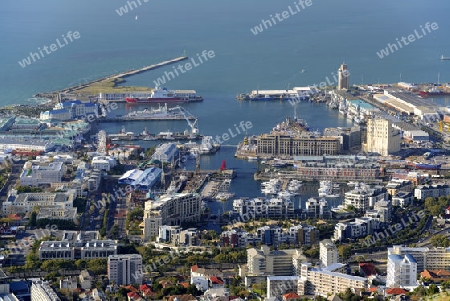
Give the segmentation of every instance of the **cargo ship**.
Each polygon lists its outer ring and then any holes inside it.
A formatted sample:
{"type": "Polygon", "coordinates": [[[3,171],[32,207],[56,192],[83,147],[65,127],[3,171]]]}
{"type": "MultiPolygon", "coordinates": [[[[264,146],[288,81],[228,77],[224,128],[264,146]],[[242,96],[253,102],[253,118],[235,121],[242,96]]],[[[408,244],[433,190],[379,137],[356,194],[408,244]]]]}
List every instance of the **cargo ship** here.
{"type": "Polygon", "coordinates": [[[148,103],[179,103],[196,102],[203,101],[203,97],[196,95],[196,90],[169,90],[166,88],[157,86],[151,93],[149,97],[145,98],[141,97],[134,97],[131,94],[130,97],[126,97],[126,102],[131,104],[148,103]]]}

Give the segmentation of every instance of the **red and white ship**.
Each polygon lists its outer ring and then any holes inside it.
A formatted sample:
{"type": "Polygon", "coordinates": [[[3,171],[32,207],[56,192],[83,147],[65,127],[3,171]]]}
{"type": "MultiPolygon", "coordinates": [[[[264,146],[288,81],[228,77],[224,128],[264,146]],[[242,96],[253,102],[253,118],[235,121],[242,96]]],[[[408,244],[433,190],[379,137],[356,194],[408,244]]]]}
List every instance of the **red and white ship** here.
{"type": "Polygon", "coordinates": [[[149,97],[145,98],[139,97],[133,97],[133,94],[126,98],[126,103],[179,103],[196,102],[203,101],[203,97],[196,95],[196,90],[167,90],[166,88],[162,88],[157,86],[151,93],[149,97]]]}

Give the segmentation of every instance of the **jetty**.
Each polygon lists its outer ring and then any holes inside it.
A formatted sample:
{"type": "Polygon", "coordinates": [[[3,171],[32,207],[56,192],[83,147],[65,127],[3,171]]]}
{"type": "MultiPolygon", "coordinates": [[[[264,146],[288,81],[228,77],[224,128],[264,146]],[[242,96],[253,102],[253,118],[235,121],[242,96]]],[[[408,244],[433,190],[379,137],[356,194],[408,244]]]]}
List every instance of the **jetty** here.
{"type": "MultiPolygon", "coordinates": [[[[133,75],[142,73],[151,70],[164,66],[188,59],[188,56],[181,56],[176,58],[151,65],[138,69],[131,69],[127,71],[118,73],[101,78],[85,83],[55,91],[39,93],[34,95],[34,97],[39,98],[47,98],[58,101],[61,101],[61,94],[74,94],[83,93],[83,91],[80,91],[89,87],[102,82],[112,81],[117,84],[122,79],[133,75]]],[[[114,88],[113,86],[109,88],[114,88]]]]}

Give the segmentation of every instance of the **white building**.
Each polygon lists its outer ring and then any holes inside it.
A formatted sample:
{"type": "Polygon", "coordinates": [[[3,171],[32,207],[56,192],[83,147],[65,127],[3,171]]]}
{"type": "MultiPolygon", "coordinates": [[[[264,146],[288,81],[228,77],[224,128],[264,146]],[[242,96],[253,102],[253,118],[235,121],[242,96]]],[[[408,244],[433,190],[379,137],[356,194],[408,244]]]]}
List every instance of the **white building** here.
{"type": "Polygon", "coordinates": [[[436,198],[441,196],[445,196],[450,195],[450,186],[446,184],[434,184],[432,185],[421,185],[417,186],[414,190],[414,197],[415,197],[419,200],[424,200],[429,197],[436,198]]]}
{"type": "Polygon", "coordinates": [[[320,241],[320,260],[321,266],[326,267],[334,263],[338,263],[339,261],[339,255],[338,250],[336,246],[331,240],[327,239],[320,241]]]}
{"type": "Polygon", "coordinates": [[[368,287],[367,280],[366,278],[344,274],[338,271],[342,271],[342,266],[339,264],[335,264],[323,269],[312,268],[310,263],[303,263],[299,274],[300,278],[298,284],[298,295],[318,295],[326,297],[330,294],[345,292],[348,288],[359,289],[363,290],[368,287]]]}
{"type": "MultiPolygon", "coordinates": [[[[26,193],[18,194],[14,199],[3,202],[2,206],[2,210],[4,214],[22,213],[32,212],[34,207],[38,207],[42,210],[49,209],[53,209],[59,212],[64,213],[63,211],[66,210],[77,209],[73,207],[73,201],[76,195],[76,190],[71,189],[64,193],[26,193]]],[[[59,215],[55,213],[55,216],[59,215]]]]}
{"type": "Polygon", "coordinates": [[[161,162],[167,163],[171,163],[175,159],[179,152],[179,151],[175,143],[166,143],[161,145],[156,148],[154,154],[152,155],[152,159],[154,160],[158,160],[161,162]]]}
{"type": "Polygon", "coordinates": [[[42,151],[47,152],[54,148],[54,143],[50,141],[46,140],[42,140],[30,138],[22,138],[4,137],[0,139],[0,151],[10,150],[37,151],[42,151]]]}
{"type": "Polygon", "coordinates": [[[325,198],[318,199],[312,198],[310,198],[306,201],[305,206],[305,210],[307,217],[314,218],[331,218],[331,212],[328,207],[328,204],[325,198]]]}
{"type": "Polygon", "coordinates": [[[386,283],[387,287],[402,287],[417,286],[417,263],[413,256],[409,254],[401,255],[394,254],[388,255],[387,272],[387,279],[386,283]]]}
{"type": "Polygon", "coordinates": [[[387,156],[390,154],[400,151],[401,141],[401,137],[400,132],[392,127],[392,123],[390,120],[379,118],[369,118],[367,125],[367,143],[364,145],[365,151],[370,152],[378,153],[383,156],[387,156]]]}
{"type": "Polygon", "coordinates": [[[359,183],[354,189],[345,193],[344,207],[351,206],[360,211],[363,212],[373,207],[376,202],[388,200],[388,193],[385,188],[380,186],[371,188],[371,187],[363,183],[359,183]]]}
{"type": "Polygon", "coordinates": [[[375,230],[378,230],[380,222],[379,219],[370,217],[364,217],[360,218],[356,218],[354,222],[344,222],[335,224],[334,239],[336,241],[341,241],[345,239],[363,238],[370,234],[373,234],[375,230]]]}
{"type": "Polygon", "coordinates": [[[126,254],[124,255],[112,255],[108,256],[108,269],[107,267],[109,281],[115,284],[119,285],[142,284],[143,271],[142,262],[142,256],[137,254],[126,254]]]}
{"type": "Polygon", "coordinates": [[[241,217],[245,221],[249,220],[253,218],[289,218],[294,217],[294,205],[292,201],[279,198],[268,199],[260,197],[251,199],[245,198],[237,199],[233,201],[233,213],[241,217]]]}
{"type": "Polygon", "coordinates": [[[116,161],[113,157],[114,156],[94,156],[91,162],[91,168],[93,169],[109,171],[110,169],[115,167],[117,162],[116,161]]]}
{"type": "Polygon", "coordinates": [[[31,301],[59,301],[61,300],[56,293],[50,286],[48,282],[39,280],[35,281],[33,281],[31,287],[31,301]]]}
{"type": "Polygon", "coordinates": [[[178,193],[180,194],[166,195],[162,196],[160,199],[147,201],[145,204],[144,215],[144,235],[146,240],[159,235],[159,228],[163,225],[170,225],[174,226],[179,225],[185,221],[195,222],[200,220],[201,208],[201,199],[199,194],[193,193],[178,193]]]}
{"type": "Polygon", "coordinates": [[[61,162],[57,162],[38,164],[34,162],[29,161],[24,164],[22,172],[20,176],[20,184],[24,186],[37,186],[43,184],[50,184],[56,182],[61,182],[62,177],[65,173],[66,169],[65,165],[61,162]]]}

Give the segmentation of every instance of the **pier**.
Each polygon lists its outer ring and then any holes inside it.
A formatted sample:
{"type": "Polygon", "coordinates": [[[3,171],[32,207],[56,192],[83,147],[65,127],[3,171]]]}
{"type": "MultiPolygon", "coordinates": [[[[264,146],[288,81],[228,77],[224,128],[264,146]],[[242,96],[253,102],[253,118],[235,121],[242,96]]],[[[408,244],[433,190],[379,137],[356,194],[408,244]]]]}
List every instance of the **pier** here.
{"type": "Polygon", "coordinates": [[[89,87],[97,83],[105,81],[112,80],[116,82],[119,79],[142,73],[151,70],[167,65],[188,59],[188,56],[181,56],[176,58],[151,65],[138,69],[131,69],[127,71],[105,77],[91,81],[87,83],[82,84],[75,86],[73,86],[59,90],[48,92],[39,93],[34,95],[34,97],[41,98],[47,98],[59,101],[60,93],[66,94],[75,92],[89,87]]]}

